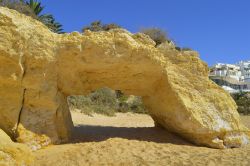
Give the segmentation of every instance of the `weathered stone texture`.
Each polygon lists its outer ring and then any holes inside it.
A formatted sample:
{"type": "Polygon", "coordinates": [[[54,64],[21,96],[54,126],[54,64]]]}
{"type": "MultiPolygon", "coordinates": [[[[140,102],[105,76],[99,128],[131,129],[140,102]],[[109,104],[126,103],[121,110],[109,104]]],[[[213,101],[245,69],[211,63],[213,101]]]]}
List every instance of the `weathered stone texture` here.
{"type": "Polygon", "coordinates": [[[227,93],[208,79],[208,66],[200,60],[197,53],[193,51],[177,51],[163,43],[155,49],[155,43],[144,34],[133,34],[121,29],[112,30],[108,32],[92,32],[88,31],[83,34],[76,32],[61,35],[52,33],[43,25],[37,21],[6,8],[0,8],[0,128],[14,138],[29,145],[35,149],[53,143],[65,142],[69,139],[72,123],[66,100],[67,95],[84,95],[99,88],[104,87],[121,90],[127,94],[142,96],[144,103],[149,110],[152,117],[157,123],[165,128],[182,136],[197,144],[216,148],[239,147],[249,142],[249,130],[240,123],[235,103],[227,93]]]}
{"type": "Polygon", "coordinates": [[[34,158],[32,154],[30,149],[25,145],[17,143],[12,142],[12,141],[8,135],[2,130],[0,128],[0,165],[3,166],[13,166],[28,165],[32,165],[34,161],[34,158]]]}

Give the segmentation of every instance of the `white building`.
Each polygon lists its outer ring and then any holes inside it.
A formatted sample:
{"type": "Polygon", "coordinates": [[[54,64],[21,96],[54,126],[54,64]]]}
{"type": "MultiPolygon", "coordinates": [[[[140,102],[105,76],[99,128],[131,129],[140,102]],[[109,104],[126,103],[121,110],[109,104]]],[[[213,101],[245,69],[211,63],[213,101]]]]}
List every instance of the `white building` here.
{"type": "Polygon", "coordinates": [[[240,61],[240,62],[234,65],[235,64],[230,64],[218,63],[211,67],[210,72],[210,78],[216,83],[221,86],[226,90],[230,92],[243,91],[250,91],[250,61],[240,61]]]}
{"type": "Polygon", "coordinates": [[[238,65],[228,64],[218,63],[212,67],[210,71],[210,76],[228,77],[232,78],[238,81],[242,81],[243,78],[242,75],[240,68],[238,65]]]}
{"type": "Polygon", "coordinates": [[[240,61],[237,65],[239,66],[242,73],[243,79],[244,77],[244,82],[250,82],[250,61],[240,61]]]}

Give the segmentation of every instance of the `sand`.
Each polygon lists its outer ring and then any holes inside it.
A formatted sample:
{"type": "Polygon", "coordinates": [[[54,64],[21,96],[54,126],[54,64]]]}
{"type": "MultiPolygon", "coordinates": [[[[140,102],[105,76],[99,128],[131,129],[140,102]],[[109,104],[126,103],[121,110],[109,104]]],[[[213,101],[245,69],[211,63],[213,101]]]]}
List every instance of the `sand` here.
{"type": "MultiPolygon", "coordinates": [[[[241,165],[250,166],[250,145],[243,148],[228,149],[222,150],[196,146],[168,132],[161,128],[156,128],[152,119],[147,115],[127,113],[125,114],[120,113],[115,117],[108,117],[96,114],[92,117],[76,112],[72,112],[72,116],[75,126],[72,141],[66,144],[50,146],[44,149],[34,152],[36,159],[35,165],[50,166],[50,165],[57,166],[83,166],[92,165],[96,166],[101,165],[122,165],[126,166],[141,165],[200,165],[216,166],[221,165],[230,166],[241,165]]],[[[241,120],[250,128],[250,116],[244,116],[241,120]]]]}

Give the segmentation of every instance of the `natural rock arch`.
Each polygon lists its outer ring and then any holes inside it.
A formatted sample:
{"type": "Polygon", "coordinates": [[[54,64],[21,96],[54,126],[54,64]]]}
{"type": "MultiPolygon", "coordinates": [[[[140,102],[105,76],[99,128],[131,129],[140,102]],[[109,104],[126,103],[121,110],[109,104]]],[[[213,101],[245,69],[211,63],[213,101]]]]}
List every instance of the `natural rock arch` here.
{"type": "Polygon", "coordinates": [[[155,43],[146,36],[139,34],[132,34],[124,30],[119,29],[107,32],[92,32],[88,31],[83,35],[76,32],[60,35],[50,32],[47,28],[37,21],[8,9],[0,8],[0,86],[0,127],[13,138],[28,144],[33,147],[45,146],[51,143],[59,143],[68,140],[73,125],[66,101],[67,95],[84,95],[95,89],[106,86],[115,89],[119,89],[126,93],[141,96],[152,117],[159,125],[188,139],[194,143],[217,148],[238,147],[249,142],[249,130],[240,123],[235,103],[228,94],[208,79],[208,69],[206,64],[200,60],[197,53],[192,51],[180,52],[170,48],[165,43],[158,48],[154,47],[155,43]]]}

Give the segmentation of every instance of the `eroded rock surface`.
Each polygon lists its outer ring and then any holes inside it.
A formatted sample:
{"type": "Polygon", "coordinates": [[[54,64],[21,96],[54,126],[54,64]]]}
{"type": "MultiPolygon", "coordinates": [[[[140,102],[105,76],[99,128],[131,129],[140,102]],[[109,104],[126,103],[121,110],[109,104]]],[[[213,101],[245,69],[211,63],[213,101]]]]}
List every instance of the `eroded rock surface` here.
{"type": "Polygon", "coordinates": [[[70,95],[84,95],[99,88],[104,87],[121,90],[127,94],[141,96],[154,121],[168,130],[176,133],[197,144],[216,148],[239,147],[249,142],[249,130],[240,122],[235,103],[228,93],[208,79],[208,66],[200,60],[196,52],[190,51],[179,52],[164,44],[156,48],[154,42],[143,34],[133,34],[121,29],[104,32],[87,32],[83,34],[76,32],[61,35],[52,33],[41,23],[29,17],[22,15],[15,11],[0,7],[0,127],[13,138],[20,142],[24,142],[34,149],[53,143],[66,142],[70,137],[70,132],[73,125],[66,101],[66,97],[70,95]]]}
{"type": "Polygon", "coordinates": [[[0,165],[6,165],[10,166],[14,165],[18,166],[23,165],[31,165],[33,162],[34,158],[32,154],[31,155],[31,150],[25,145],[17,143],[12,142],[12,141],[8,135],[2,130],[0,128],[0,165]]]}

